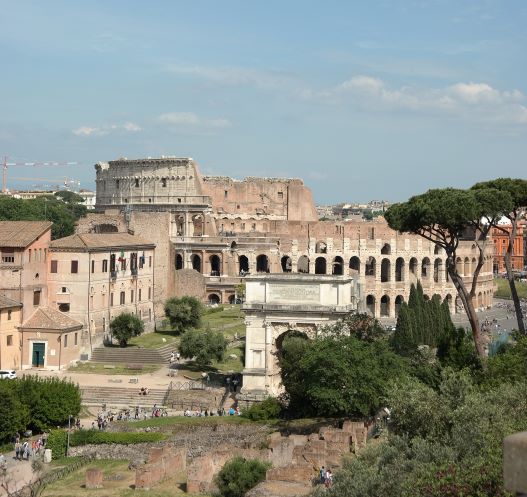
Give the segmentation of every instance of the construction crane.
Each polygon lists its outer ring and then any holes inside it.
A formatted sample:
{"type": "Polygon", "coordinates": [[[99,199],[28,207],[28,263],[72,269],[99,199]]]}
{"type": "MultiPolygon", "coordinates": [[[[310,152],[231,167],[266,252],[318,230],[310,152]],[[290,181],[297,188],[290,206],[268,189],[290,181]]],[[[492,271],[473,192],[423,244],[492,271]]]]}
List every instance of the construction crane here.
{"type": "MultiPolygon", "coordinates": [[[[53,184],[62,184],[66,189],[71,187],[75,188],[75,186],[80,187],[80,181],[74,179],[70,179],[64,176],[62,180],[45,178],[25,177],[13,177],[10,179],[17,181],[39,181],[48,183],[53,184]]],[[[45,186],[52,186],[50,185],[42,185],[45,186]]],[[[31,185],[34,186],[39,186],[37,185],[31,185]]]]}
{"type": "Polygon", "coordinates": [[[3,166],[2,183],[2,192],[5,194],[7,191],[7,177],[8,167],[16,166],[35,167],[57,167],[78,165],[78,162],[43,162],[45,161],[37,162],[7,162],[9,157],[4,156],[3,166]]]}

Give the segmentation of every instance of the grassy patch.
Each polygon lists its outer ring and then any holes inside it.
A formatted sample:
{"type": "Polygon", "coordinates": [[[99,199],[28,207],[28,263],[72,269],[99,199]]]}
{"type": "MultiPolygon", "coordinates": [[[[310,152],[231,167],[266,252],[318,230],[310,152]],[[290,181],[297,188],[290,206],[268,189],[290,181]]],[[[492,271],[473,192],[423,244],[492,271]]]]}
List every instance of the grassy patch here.
{"type": "Polygon", "coordinates": [[[242,371],[244,366],[243,367],[242,359],[244,352],[244,344],[232,347],[228,347],[225,353],[224,357],[224,361],[220,362],[214,361],[212,366],[220,372],[228,372],[232,371],[238,373],[242,371]],[[232,354],[234,354],[238,357],[235,360],[228,357],[232,354]]]}
{"type": "Polygon", "coordinates": [[[143,334],[139,336],[132,338],[129,343],[130,346],[146,348],[158,348],[170,344],[177,346],[179,343],[180,338],[173,332],[169,330],[159,330],[157,331],[143,334]]]}
{"type": "Polygon", "coordinates": [[[108,369],[104,368],[104,363],[85,362],[87,363],[80,363],[69,368],[68,371],[78,373],[88,373],[112,375],[140,375],[154,372],[160,369],[161,365],[149,364],[144,364],[141,370],[127,368],[127,364],[113,364],[115,368],[108,369]]]}
{"type": "MultiPolygon", "coordinates": [[[[135,480],[135,470],[128,470],[129,460],[100,460],[95,461],[62,479],[50,485],[42,492],[41,497],[69,497],[73,496],[94,497],[137,497],[137,492],[134,488],[135,480]],[[102,470],[104,475],[103,488],[90,490],[85,488],[85,471],[90,468],[97,468],[102,470]]],[[[174,477],[160,483],[147,492],[148,497],[167,497],[189,495],[184,492],[185,488],[186,477],[184,473],[174,473],[174,477]]]]}
{"type": "MultiPolygon", "coordinates": [[[[494,297],[509,299],[511,298],[511,293],[509,283],[507,279],[503,278],[498,278],[494,280],[497,285],[497,290],[494,297]]],[[[516,281],[516,287],[519,297],[522,298],[527,299],[527,283],[523,282],[516,281]]]]}

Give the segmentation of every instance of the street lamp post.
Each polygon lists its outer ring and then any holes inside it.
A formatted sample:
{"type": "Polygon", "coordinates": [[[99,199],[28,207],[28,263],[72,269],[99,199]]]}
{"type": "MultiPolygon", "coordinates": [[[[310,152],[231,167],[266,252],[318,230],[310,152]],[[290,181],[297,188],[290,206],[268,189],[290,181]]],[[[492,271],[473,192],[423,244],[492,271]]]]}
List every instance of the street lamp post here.
{"type": "Polygon", "coordinates": [[[67,458],[69,454],[70,438],[71,420],[72,415],[69,415],[68,418],[68,424],[67,443],[66,452],[66,456],[67,458]]]}

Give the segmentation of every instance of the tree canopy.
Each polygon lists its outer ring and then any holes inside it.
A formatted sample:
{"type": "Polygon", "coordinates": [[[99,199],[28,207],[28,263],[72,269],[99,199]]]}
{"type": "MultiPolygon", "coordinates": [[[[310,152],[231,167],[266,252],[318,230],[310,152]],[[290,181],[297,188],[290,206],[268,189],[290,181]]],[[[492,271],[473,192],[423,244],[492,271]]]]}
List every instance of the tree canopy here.
{"type": "Polygon", "coordinates": [[[6,196],[0,196],[0,220],[15,221],[25,220],[30,221],[47,220],[53,222],[52,231],[52,238],[55,239],[74,234],[75,223],[79,218],[85,216],[87,210],[84,205],[76,204],[67,204],[54,196],[50,195],[27,200],[6,196]]]}
{"type": "Polygon", "coordinates": [[[144,332],[144,322],[134,314],[128,313],[123,313],[113,319],[110,324],[110,330],[112,334],[119,342],[122,347],[126,347],[127,343],[132,337],[140,335],[144,332]]]}
{"type": "Polygon", "coordinates": [[[423,194],[411,197],[408,201],[390,206],[385,215],[388,225],[397,231],[415,233],[443,248],[447,255],[446,268],[464,306],[470,323],[477,352],[480,357],[484,357],[484,351],[480,339],[479,320],[474,308],[473,299],[476,293],[478,277],[485,260],[485,248],[491,225],[488,220],[494,221],[510,210],[512,203],[510,193],[491,188],[472,190],[447,188],[430,190],[423,194]],[[456,251],[462,239],[472,239],[480,252],[472,277],[472,282],[468,290],[462,275],[458,273],[456,263],[456,251]]]}
{"type": "Polygon", "coordinates": [[[179,348],[180,353],[183,358],[191,359],[195,358],[196,363],[200,366],[207,366],[211,364],[213,360],[222,361],[227,347],[227,342],[222,333],[213,331],[209,327],[205,331],[190,329],[185,332],[181,337],[179,348]]]}
{"type": "Polygon", "coordinates": [[[197,298],[189,296],[185,296],[180,298],[171,298],[166,301],[165,306],[165,315],[168,319],[173,330],[178,334],[182,333],[191,328],[198,328],[201,324],[201,320],[203,312],[203,306],[197,298]]]}

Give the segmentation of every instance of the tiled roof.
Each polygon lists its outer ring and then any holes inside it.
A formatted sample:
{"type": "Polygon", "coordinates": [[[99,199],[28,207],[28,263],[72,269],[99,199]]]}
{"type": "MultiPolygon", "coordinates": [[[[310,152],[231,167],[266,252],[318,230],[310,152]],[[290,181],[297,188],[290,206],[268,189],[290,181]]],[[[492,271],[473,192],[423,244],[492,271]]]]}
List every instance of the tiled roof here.
{"type": "Polygon", "coordinates": [[[50,245],[50,249],[57,249],[61,248],[68,249],[79,249],[83,250],[109,248],[118,248],[144,246],[154,246],[154,244],[143,239],[137,236],[126,233],[106,233],[102,234],[77,234],[55,240],[50,245]]]}
{"type": "Polygon", "coordinates": [[[33,313],[19,328],[26,329],[52,330],[67,331],[74,331],[82,328],[83,324],[71,318],[65,314],[49,307],[38,307],[33,313]]]}
{"type": "Polygon", "coordinates": [[[10,308],[15,307],[22,307],[22,304],[3,295],[0,295],[0,309],[10,308]]]}
{"type": "Polygon", "coordinates": [[[12,247],[25,248],[45,232],[52,227],[52,223],[48,221],[0,221],[0,246],[5,247],[12,247]]]}

